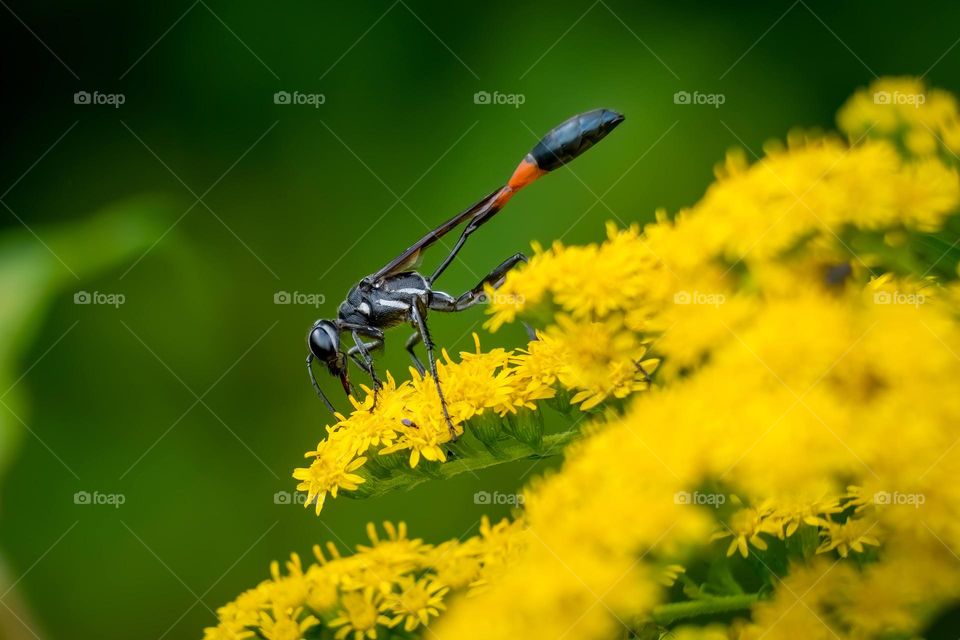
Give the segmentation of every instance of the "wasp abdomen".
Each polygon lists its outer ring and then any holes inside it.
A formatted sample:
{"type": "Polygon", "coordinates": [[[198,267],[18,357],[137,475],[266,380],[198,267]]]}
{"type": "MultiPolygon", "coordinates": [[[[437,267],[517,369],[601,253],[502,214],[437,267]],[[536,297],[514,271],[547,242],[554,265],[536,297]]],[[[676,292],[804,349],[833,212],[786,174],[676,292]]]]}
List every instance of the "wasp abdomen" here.
{"type": "Polygon", "coordinates": [[[573,117],[548,132],[540,142],[535,146],[530,155],[540,169],[545,172],[551,171],[571,161],[602,139],[625,119],[622,114],[606,109],[596,109],[573,117]]]}

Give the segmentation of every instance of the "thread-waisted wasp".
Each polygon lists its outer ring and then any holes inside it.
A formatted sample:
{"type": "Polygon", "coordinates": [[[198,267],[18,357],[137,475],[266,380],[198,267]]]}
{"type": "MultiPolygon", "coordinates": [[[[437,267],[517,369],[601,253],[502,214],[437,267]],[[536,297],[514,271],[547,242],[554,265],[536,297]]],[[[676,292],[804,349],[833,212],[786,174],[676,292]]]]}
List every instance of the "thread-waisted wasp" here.
{"type": "Polygon", "coordinates": [[[486,286],[499,287],[510,270],[527,259],[523,253],[516,253],[494,269],[473,288],[458,297],[433,289],[434,284],[456,256],[470,235],[499,212],[517,191],[553,170],[573,160],[603,138],[625,119],[621,114],[607,109],[596,109],[570,118],[547,133],[518,166],[507,183],[431,231],[378,271],[364,278],[348,292],[346,300],[339,305],[337,320],[316,320],[307,336],[309,351],[306,361],[312,387],[333,414],[335,409],[318,384],[312,366],[313,359],[323,362],[332,375],[339,378],[346,394],[352,394],[348,374],[348,358],[369,375],[373,382],[374,408],[381,385],[370,352],[383,346],[384,330],[401,324],[410,323],[415,330],[405,344],[419,374],[425,375],[425,368],[413,349],[422,341],[426,351],[430,372],[435,382],[444,416],[452,437],[456,436],[437,373],[434,347],[426,321],[428,311],[449,312],[461,311],[483,300],[486,286]],[[453,248],[429,278],[414,270],[424,251],[462,223],[467,223],[453,248]],[[340,345],[340,335],[350,333],[354,343],[344,355],[340,345]]]}

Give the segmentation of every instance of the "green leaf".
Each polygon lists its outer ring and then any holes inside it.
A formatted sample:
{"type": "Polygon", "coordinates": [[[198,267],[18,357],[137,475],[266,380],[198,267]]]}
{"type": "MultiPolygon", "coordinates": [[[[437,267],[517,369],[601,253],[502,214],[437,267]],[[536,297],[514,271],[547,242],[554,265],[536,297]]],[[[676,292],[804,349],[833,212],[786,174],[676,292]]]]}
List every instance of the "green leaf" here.
{"type": "Polygon", "coordinates": [[[142,198],[118,203],[82,221],[28,229],[24,227],[13,228],[0,235],[0,320],[0,415],[0,475],[10,462],[23,435],[23,421],[28,422],[27,386],[20,380],[25,358],[43,325],[42,317],[56,300],[84,289],[85,281],[111,267],[136,258],[161,236],[164,230],[161,213],[167,208],[159,200],[142,198]]]}
{"type": "MultiPolygon", "coordinates": [[[[543,436],[541,445],[536,449],[527,444],[514,439],[502,439],[494,450],[476,450],[469,456],[453,459],[443,463],[428,463],[422,460],[417,469],[410,469],[406,465],[406,456],[400,454],[405,463],[385,479],[378,473],[368,473],[365,465],[358,473],[368,480],[359,486],[358,490],[344,492],[339,495],[361,499],[383,495],[394,491],[408,490],[430,479],[444,479],[516,460],[544,458],[560,454],[566,445],[581,434],[576,430],[543,436]]],[[[379,458],[387,456],[374,456],[379,458]]]]}

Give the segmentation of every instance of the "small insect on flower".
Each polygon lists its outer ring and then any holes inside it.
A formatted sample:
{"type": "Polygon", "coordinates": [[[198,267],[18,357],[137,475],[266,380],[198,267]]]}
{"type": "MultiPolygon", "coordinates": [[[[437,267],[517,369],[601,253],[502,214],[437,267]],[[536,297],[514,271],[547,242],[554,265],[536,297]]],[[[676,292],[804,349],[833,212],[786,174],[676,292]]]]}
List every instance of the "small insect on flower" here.
{"type": "Polygon", "coordinates": [[[381,384],[370,353],[384,345],[384,330],[403,324],[411,324],[416,332],[407,340],[407,349],[422,378],[427,370],[413,349],[421,341],[427,353],[428,366],[437,392],[442,415],[452,439],[458,435],[441,385],[433,342],[427,326],[428,311],[457,312],[487,300],[487,290],[498,288],[512,269],[528,259],[521,253],[516,253],[494,269],[473,288],[457,297],[434,289],[433,285],[457,255],[471,234],[494,217],[516,193],[539,178],[573,160],[602,139],[625,119],[621,114],[605,109],[596,109],[573,117],[551,130],[522,160],[506,184],[431,231],[378,271],[364,278],[348,292],[335,320],[317,320],[307,335],[309,351],[306,362],[311,382],[317,394],[335,415],[335,409],[321,389],[314,375],[312,364],[314,358],[325,364],[329,372],[339,379],[348,397],[352,392],[347,366],[351,360],[372,378],[374,394],[370,410],[376,407],[381,384]],[[426,277],[415,270],[423,252],[462,224],[466,225],[454,247],[430,276],[426,277]],[[349,333],[355,344],[344,352],[341,348],[340,336],[349,333]]]}

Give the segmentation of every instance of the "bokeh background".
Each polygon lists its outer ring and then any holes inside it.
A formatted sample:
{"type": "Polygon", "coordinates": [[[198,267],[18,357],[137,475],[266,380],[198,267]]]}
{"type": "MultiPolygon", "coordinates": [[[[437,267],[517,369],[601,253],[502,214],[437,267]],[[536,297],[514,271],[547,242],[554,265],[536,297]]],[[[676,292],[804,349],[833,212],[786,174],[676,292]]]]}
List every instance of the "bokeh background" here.
{"type": "MultiPolygon", "coordinates": [[[[620,109],[629,119],[595,151],[525,192],[471,242],[441,283],[454,294],[470,287],[491,267],[532,241],[590,242],[602,238],[604,221],[649,221],[658,207],[673,212],[699,198],[728,147],[745,146],[753,152],[795,127],[829,129],[843,99],[878,75],[923,74],[931,84],[960,91],[960,6],[950,3],[788,1],[761,3],[583,1],[453,3],[436,1],[241,3],[206,0],[148,4],[1,1],[5,93],[0,174],[0,328],[0,457],[2,461],[0,631],[8,638],[191,638],[214,621],[212,610],[265,577],[269,561],[329,539],[344,547],[362,541],[365,522],[404,519],[416,535],[432,541],[475,533],[481,515],[506,516],[510,505],[475,505],[475,491],[509,493],[555,462],[523,462],[369,501],[335,500],[319,518],[276,495],[294,489],[290,472],[320,438],[327,415],[307,385],[304,334],[314,318],[332,316],[344,292],[427,230],[501,183],[538,136],[571,114],[600,106],[620,109]],[[721,106],[674,103],[677,91],[723,95],[721,106]],[[322,97],[323,104],[277,104],[280,91],[322,97]],[[323,304],[275,304],[277,292],[299,293],[323,304]],[[99,104],[95,94],[122,95],[123,105],[99,104]],[[82,492],[123,505],[82,503],[82,492]],[[86,91],[92,104],[76,104],[74,94],[86,91]],[[476,103],[477,91],[491,94],[490,104],[476,103]]],[[[437,342],[454,351],[471,346],[470,331],[481,331],[481,308],[431,319],[437,342]]],[[[406,369],[405,330],[397,328],[379,362],[396,372],[406,369]]],[[[523,333],[507,328],[484,343],[516,345],[523,333]]]]}

